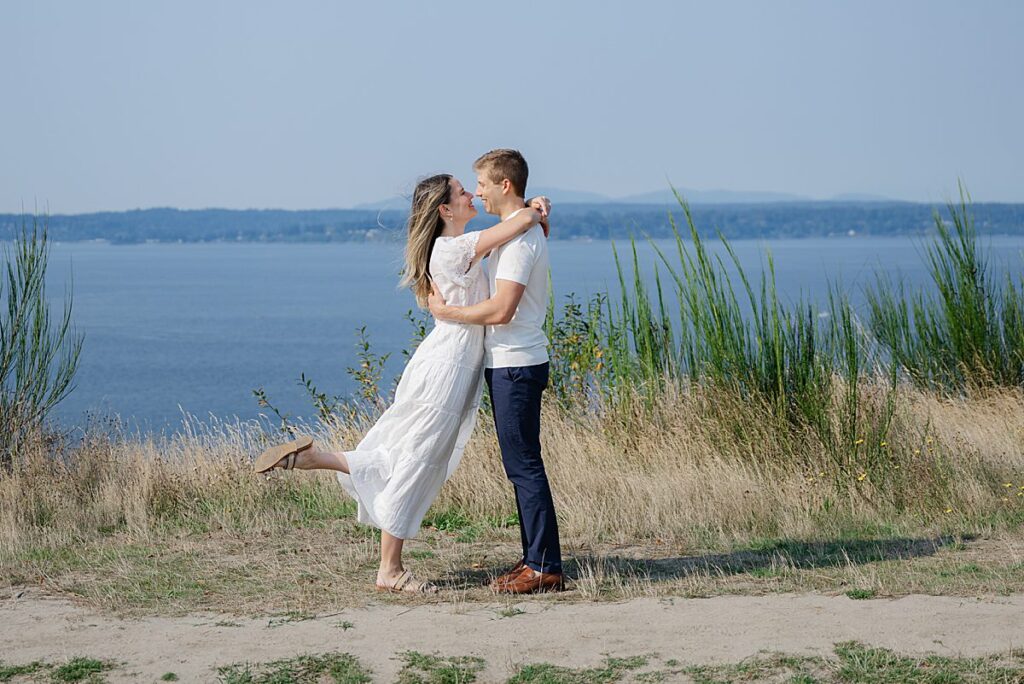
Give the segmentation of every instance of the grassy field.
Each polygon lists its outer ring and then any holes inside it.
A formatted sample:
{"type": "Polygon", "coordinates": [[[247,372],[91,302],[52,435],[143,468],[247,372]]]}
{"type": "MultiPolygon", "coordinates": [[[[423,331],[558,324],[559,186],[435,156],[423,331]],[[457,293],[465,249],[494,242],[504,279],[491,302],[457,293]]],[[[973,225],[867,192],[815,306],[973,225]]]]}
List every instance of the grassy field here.
{"type": "MultiPolygon", "coordinates": [[[[642,595],[709,595],[718,593],[814,590],[880,596],[907,593],[1011,593],[1024,590],[1024,543],[1018,531],[1024,514],[1024,398],[1012,391],[977,399],[949,400],[908,388],[899,395],[886,449],[890,459],[885,479],[865,468],[837,469],[810,434],[799,462],[780,450],[769,419],[751,404],[699,392],[665,393],[651,419],[658,429],[627,431],[623,422],[563,413],[553,399],[546,409],[544,442],[574,590],[551,600],[600,600],[642,595]]],[[[249,459],[272,437],[257,426],[197,426],[165,442],[92,438],[67,460],[54,459],[47,443],[0,480],[0,576],[7,585],[36,584],[82,597],[97,606],[127,612],[213,610],[271,612],[322,610],[377,600],[370,585],[378,551],[375,531],[353,522],[354,505],[327,473],[293,472],[253,476],[249,459]]],[[[494,600],[484,583],[517,559],[518,535],[511,492],[503,475],[492,425],[482,420],[459,470],[430,510],[422,536],[409,544],[411,566],[445,583],[449,600],[494,600]]],[[[356,443],[359,428],[310,427],[320,440],[339,448],[356,443]]]]}

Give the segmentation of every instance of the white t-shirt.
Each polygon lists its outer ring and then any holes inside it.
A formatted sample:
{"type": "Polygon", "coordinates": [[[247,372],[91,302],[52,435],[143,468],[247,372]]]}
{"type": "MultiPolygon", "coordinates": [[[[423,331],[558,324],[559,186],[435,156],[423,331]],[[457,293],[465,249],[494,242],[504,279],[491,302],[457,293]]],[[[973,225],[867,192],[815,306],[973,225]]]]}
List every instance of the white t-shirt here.
{"type": "Polygon", "coordinates": [[[500,279],[517,282],[526,286],[514,316],[508,324],[487,326],[485,334],[485,365],[489,368],[520,367],[542,364],[549,360],[547,349],[548,341],[542,329],[547,310],[549,260],[547,240],[541,226],[537,225],[491,252],[488,266],[490,291],[492,296],[497,292],[496,281],[500,279]]]}

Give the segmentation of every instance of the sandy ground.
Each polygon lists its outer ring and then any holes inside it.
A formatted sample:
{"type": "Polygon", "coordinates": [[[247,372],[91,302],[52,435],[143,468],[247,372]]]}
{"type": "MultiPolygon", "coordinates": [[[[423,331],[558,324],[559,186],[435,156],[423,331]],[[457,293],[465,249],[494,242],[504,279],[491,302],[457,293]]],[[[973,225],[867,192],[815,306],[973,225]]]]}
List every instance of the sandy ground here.
{"type": "Polygon", "coordinates": [[[479,681],[503,681],[521,664],[545,662],[576,667],[598,665],[604,657],[651,654],[689,664],[736,662],[765,650],[799,654],[830,654],[834,643],[852,639],[906,653],[973,656],[1024,647],[1024,595],[979,599],[919,595],[890,600],[851,600],[844,596],[805,595],[725,596],[706,599],[639,599],[618,603],[441,603],[421,606],[377,605],[307,620],[247,619],[214,615],[123,620],[77,606],[67,600],[30,592],[0,599],[0,658],[11,664],[41,659],[56,662],[78,655],[123,662],[108,675],[111,682],[156,682],[165,672],[174,671],[184,683],[216,681],[214,667],[244,661],[256,662],[335,650],[352,653],[373,670],[376,681],[391,682],[402,665],[393,655],[406,649],[443,655],[471,655],[485,658],[487,666],[479,681]],[[511,605],[525,612],[507,617],[502,615],[511,605]]]}

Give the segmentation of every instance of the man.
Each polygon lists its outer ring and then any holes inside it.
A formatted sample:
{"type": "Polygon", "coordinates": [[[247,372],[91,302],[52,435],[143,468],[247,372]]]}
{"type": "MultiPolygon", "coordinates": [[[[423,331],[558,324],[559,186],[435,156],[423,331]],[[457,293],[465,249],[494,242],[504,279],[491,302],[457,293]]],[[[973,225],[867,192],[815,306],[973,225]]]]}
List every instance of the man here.
{"type": "MultiPolygon", "coordinates": [[[[549,369],[546,338],[542,328],[546,314],[549,261],[546,222],[492,251],[489,261],[490,299],[467,307],[447,306],[436,288],[428,303],[435,318],[485,326],[485,379],[489,388],[505,473],[514,486],[524,556],[510,572],[498,577],[491,585],[495,591],[514,594],[563,589],[564,585],[556,513],[541,455],[540,434],[541,395],[547,384],[549,369]]],[[[477,177],[476,196],[481,199],[485,210],[503,220],[524,206],[529,166],[517,150],[497,149],[482,156],[473,164],[477,177]]]]}

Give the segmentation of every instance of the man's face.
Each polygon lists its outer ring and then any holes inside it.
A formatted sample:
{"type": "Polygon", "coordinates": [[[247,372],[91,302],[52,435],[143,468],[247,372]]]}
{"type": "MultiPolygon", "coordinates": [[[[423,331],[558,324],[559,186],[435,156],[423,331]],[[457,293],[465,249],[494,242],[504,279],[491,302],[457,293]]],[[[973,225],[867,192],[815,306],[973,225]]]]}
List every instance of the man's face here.
{"type": "Polygon", "coordinates": [[[501,183],[497,183],[491,180],[486,170],[481,170],[477,172],[477,183],[475,195],[481,199],[485,211],[490,214],[498,214],[499,201],[503,194],[503,188],[501,183]]]}

